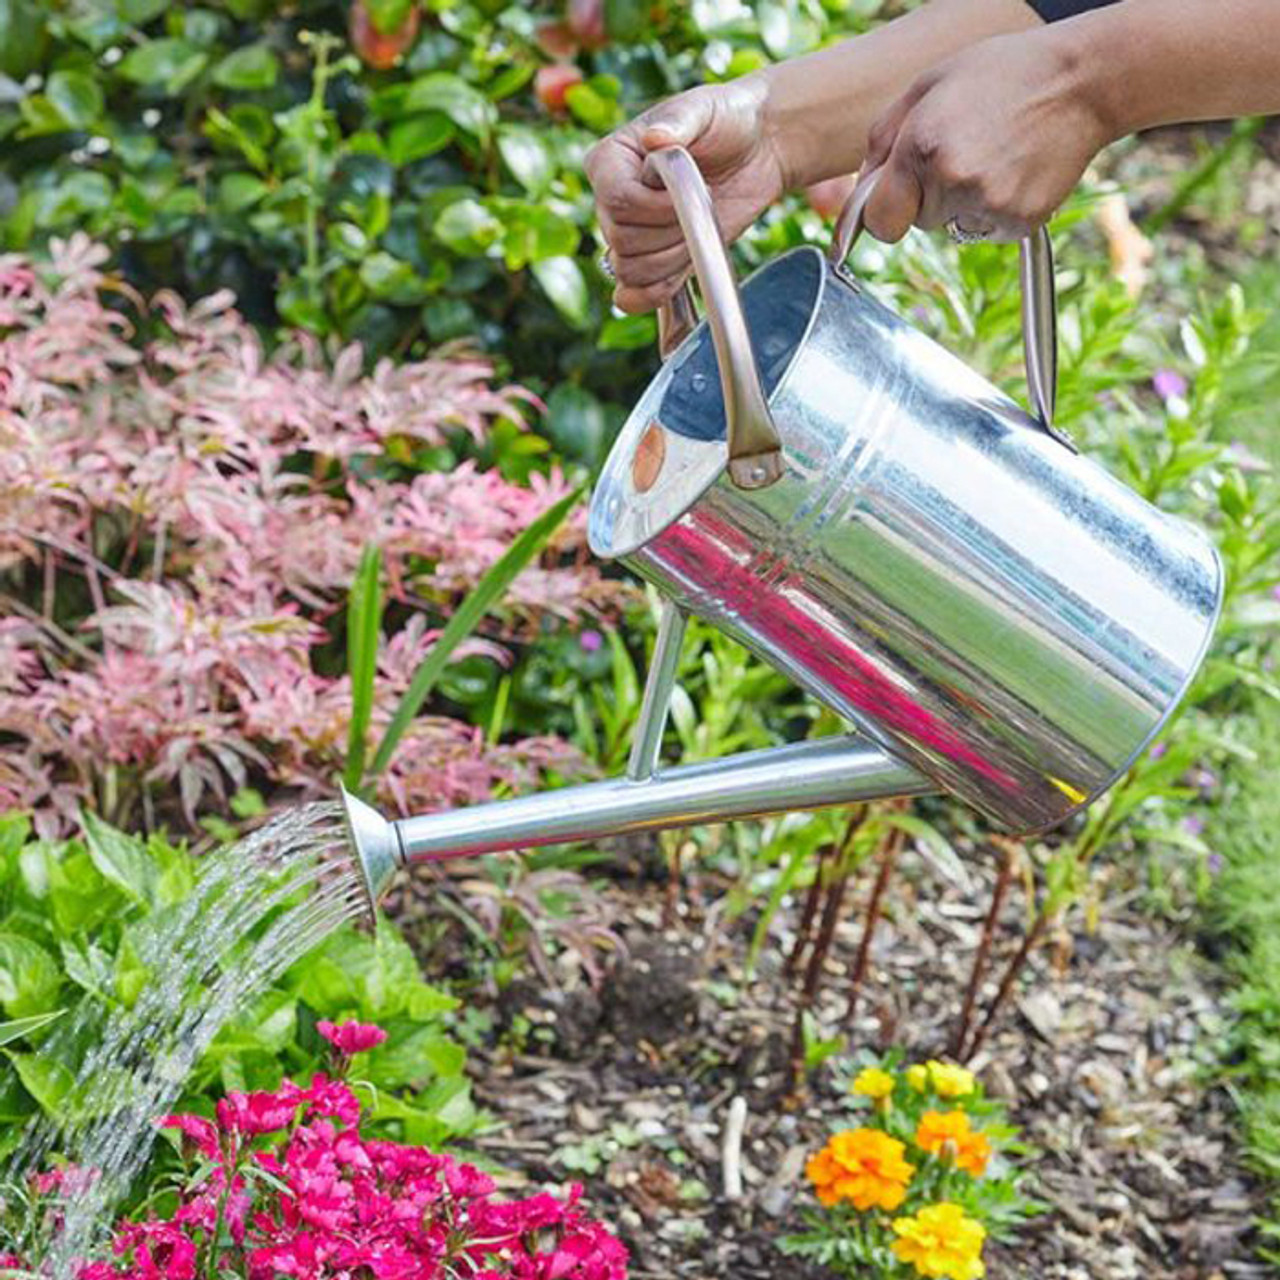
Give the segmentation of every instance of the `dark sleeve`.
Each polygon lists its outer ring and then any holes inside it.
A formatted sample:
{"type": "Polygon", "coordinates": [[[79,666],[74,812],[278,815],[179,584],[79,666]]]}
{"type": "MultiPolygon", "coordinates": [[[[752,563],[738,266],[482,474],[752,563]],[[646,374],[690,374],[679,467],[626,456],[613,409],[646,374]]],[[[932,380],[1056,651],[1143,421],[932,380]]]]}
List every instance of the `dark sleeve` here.
{"type": "Polygon", "coordinates": [[[1087,11],[1103,7],[1117,2],[1117,0],[1028,0],[1029,5],[1048,23],[1076,16],[1087,11]]]}

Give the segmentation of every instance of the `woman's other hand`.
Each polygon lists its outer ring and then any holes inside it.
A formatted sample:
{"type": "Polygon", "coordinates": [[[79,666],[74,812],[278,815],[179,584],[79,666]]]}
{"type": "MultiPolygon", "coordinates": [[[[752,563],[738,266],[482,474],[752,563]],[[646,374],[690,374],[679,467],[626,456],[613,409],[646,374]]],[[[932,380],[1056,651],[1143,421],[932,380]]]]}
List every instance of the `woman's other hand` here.
{"type": "Polygon", "coordinates": [[[874,123],[863,174],[876,171],[875,186],[864,211],[865,227],[880,240],[899,241],[913,224],[929,230],[954,220],[960,230],[997,241],[1017,241],[1047,220],[1074,188],[1090,161],[1115,136],[1085,89],[1086,78],[1069,42],[1057,40],[1047,29],[990,38],[948,59],[916,79],[909,90],[874,123]]]}
{"type": "Polygon", "coordinates": [[[644,163],[649,152],[672,145],[685,146],[697,163],[709,187],[722,235],[730,243],[787,189],[787,175],[766,115],[767,85],[761,76],[750,76],[727,84],[694,88],[655,106],[594,146],[586,158],[586,172],[596,194],[601,227],[608,244],[616,280],[614,303],[625,312],[650,312],[674,294],[690,270],[690,260],[670,197],[655,177],[645,180],[644,163]]]}

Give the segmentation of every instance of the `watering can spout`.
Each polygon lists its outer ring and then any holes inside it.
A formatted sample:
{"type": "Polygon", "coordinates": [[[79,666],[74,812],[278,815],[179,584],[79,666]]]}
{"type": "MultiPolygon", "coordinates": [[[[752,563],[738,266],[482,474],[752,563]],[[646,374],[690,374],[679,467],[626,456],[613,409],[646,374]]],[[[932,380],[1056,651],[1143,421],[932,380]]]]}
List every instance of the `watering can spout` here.
{"type": "Polygon", "coordinates": [[[341,793],[345,814],[347,832],[366,897],[366,906],[370,923],[376,922],[376,907],[398,867],[405,861],[396,826],[363,801],[342,786],[341,793]]]}
{"type": "Polygon", "coordinates": [[[395,821],[386,820],[365,802],[343,790],[348,832],[367,893],[370,920],[396,869],[407,864],[554,844],[584,841],[638,832],[715,823],[936,791],[933,783],[862,738],[849,735],[749,752],[721,759],[671,768],[640,779],[623,777],[395,821]]]}

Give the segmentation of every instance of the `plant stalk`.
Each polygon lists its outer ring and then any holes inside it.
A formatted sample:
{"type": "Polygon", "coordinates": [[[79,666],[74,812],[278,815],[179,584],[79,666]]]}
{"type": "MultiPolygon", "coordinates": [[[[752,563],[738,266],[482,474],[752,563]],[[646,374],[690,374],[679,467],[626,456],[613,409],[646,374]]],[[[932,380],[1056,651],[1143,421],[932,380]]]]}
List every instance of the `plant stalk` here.
{"type": "Polygon", "coordinates": [[[1014,844],[996,837],[993,842],[1001,855],[989,910],[985,918],[981,938],[974,960],[960,1015],[950,1046],[950,1054],[957,1061],[961,1061],[966,1040],[969,1035],[974,1006],[986,972],[998,920],[1012,878],[1015,861],[1014,844]]]}

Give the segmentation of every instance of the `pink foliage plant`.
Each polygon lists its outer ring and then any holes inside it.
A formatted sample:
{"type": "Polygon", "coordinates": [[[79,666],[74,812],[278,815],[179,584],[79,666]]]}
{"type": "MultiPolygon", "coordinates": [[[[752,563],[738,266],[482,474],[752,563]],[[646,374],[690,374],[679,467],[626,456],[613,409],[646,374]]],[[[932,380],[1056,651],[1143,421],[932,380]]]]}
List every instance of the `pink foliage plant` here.
{"type": "MultiPolygon", "coordinates": [[[[0,256],[0,808],[32,808],[43,834],[63,831],[86,802],[123,821],[173,786],[188,818],[253,775],[307,793],[325,788],[341,767],[350,712],[349,682],[316,663],[366,543],[382,547],[392,600],[428,609],[384,643],[372,729],[377,735],[437,633],[425,620],[438,624],[527,524],[569,490],[558,470],[520,486],[468,462],[447,473],[417,473],[403,460],[459,431],[481,441],[496,419],[522,421],[533,399],[515,387],[496,388],[487,362],[456,347],[415,363],[383,361],[367,375],[357,346],[328,357],[314,341],[298,336],[270,354],[224,292],[188,306],[169,292],[134,302],[162,335],[142,344],[106,298],[129,290],[107,272],[107,251],[80,236],[53,244],[50,264],[0,256]]],[[[407,735],[383,780],[384,799],[407,810],[483,799],[498,783],[523,784],[573,760],[565,743],[539,738],[493,748],[461,721],[422,716],[407,735]]],[[[619,591],[586,562],[582,513],[514,583],[496,628],[460,651],[508,659],[507,645],[549,615],[580,624],[614,608],[619,591]]]]}
{"type": "MultiPolygon", "coordinates": [[[[306,1088],[286,1080],[278,1090],[228,1094],[216,1107],[216,1120],[189,1114],[164,1116],[158,1124],[173,1131],[191,1162],[170,1215],[120,1223],[113,1234],[112,1261],[81,1262],[77,1280],[190,1280],[209,1275],[247,1280],[548,1280],[626,1280],[627,1252],[614,1235],[580,1209],[581,1187],[574,1185],[563,1199],[543,1191],[522,1200],[499,1200],[493,1179],[471,1166],[425,1149],[362,1136],[359,1097],[343,1080],[317,1074],[306,1088]]],[[[350,1039],[353,1053],[374,1047],[376,1028],[350,1023],[331,1029],[330,1040],[350,1039]]],[[[66,1189],[54,1183],[35,1188],[41,1195],[66,1189]]],[[[4,1254],[0,1265],[18,1265],[18,1259],[4,1254]]]]}

